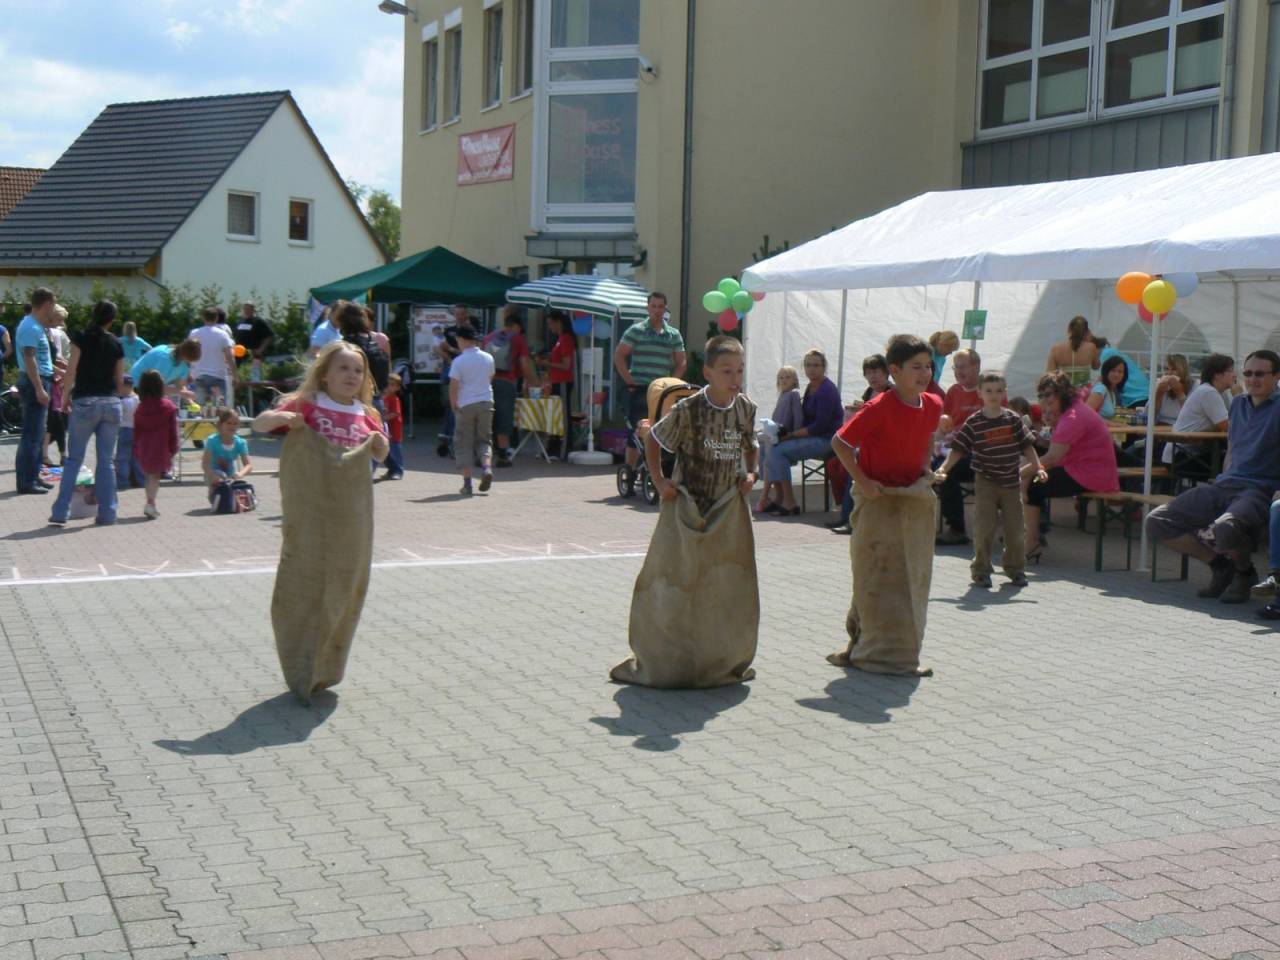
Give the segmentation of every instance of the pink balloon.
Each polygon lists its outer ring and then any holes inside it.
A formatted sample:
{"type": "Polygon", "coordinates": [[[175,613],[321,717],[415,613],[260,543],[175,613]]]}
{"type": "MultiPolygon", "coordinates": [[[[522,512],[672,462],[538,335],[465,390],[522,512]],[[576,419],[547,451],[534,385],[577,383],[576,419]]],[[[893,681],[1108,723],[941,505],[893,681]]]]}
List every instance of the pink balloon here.
{"type": "Polygon", "coordinates": [[[763,300],[766,296],[765,292],[752,292],[751,295],[754,301],[758,302],[763,300]]]}
{"type": "Polygon", "coordinates": [[[1153,322],[1153,315],[1141,302],[1137,306],[1140,319],[1144,322],[1149,324],[1153,322]]]}
{"type": "Polygon", "coordinates": [[[728,309],[720,314],[717,319],[719,329],[725,332],[731,332],[737,328],[739,324],[739,318],[737,313],[732,309],[728,309]]]}

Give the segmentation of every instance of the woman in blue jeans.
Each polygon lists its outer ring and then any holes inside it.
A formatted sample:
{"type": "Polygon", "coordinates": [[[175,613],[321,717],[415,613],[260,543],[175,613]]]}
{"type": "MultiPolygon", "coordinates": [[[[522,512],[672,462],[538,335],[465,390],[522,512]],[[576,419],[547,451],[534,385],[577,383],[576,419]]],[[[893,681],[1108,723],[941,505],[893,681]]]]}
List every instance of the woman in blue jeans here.
{"type": "Polygon", "coordinates": [[[80,468],[91,436],[96,440],[95,494],[98,506],[96,522],[100,525],[115,524],[117,514],[117,494],[115,464],[116,443],[121,420],[121,392],[125,369],[124,350],[119,341],[110,331],[117,315],[116,305],[107,299],[94,304],[89,328],[72,337],[71,357],[63,380],[70,414],[68,455],[65,460],[59,493],[52,510],[50,524],[61,527],[66,524],[80,468]]]}
{"type": "Polygon", "coordinates": [[[824,353],[812,348],[804,356],[804,372],[809,381],[802,400],[803,425],[771,448],[766,463],[765,486],[775,483],[779,485],[782,500],[768,504],[762,512],[783,515],[799,515],[800,509],[796,503],[791,481],[792,465],[806,459],[826,459],[831,456],[831,439],[842,423],[842,403],[839,388],[826,376],[827,362],[824,353]]]}

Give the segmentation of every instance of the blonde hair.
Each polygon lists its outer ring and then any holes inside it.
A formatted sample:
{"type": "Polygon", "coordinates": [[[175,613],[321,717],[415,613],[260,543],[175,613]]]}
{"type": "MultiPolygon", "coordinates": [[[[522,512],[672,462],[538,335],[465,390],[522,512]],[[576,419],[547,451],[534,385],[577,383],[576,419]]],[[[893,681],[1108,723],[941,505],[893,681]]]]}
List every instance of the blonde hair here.
{"type": "Polygon", "coordinates": [[[790,365],[784,365],[779,368],[776,377],[776,383],[781,384],[785,377],[791,384],[793,388],[799,389],[799,374],[795,367],[790,365]]]}
{"type": "Polygon", "coordinates": [[[357,398],[365,408],[366,413],[381,420],[375,408],[371,405],[374,384],[365,355],[358,347],[344,340],[338,340],[330,343],[323,347],[314,362],[308,367],[304,378],[296,391],[281,398],[281,402],[297,401],[314,402],[318,393],[325,389],[325,382],[330,368],[339,353],[348,353],[359,358],[363,372],[361,385],[357,393],[357,398]]]}
{"type": "Polygon", "coordinates": [[[960,338],[954,331],[946,330],[939,330],[931,334],[927,341],[932,351],[936,353],[950,353],[956,350],[960,344],[960,338]]]}
{"type": "Polygon", "coordinates": [[[1174,369],[1181,384],[1185,395],[1191,388],[1191,377],[1189,364],[1185,355],[1172,353],[1166,356],[1166,366],[1174,369]]]}

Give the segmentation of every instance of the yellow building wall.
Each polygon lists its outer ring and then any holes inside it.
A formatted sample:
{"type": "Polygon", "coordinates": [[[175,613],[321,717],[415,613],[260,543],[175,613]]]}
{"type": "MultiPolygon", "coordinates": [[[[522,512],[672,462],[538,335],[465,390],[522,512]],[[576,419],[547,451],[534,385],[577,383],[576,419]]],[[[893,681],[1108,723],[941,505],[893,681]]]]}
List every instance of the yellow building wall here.
{"type": "MultiPolygon", "coordinates": [[[[1261,149],[1267,56],[1267,44],[1270,3],[1266,0],[1236,0],[1234,6],[1228,3],[1228,18],[1233,12],[1237,15],[1234,79],[1232,94],[1234,103],[1229,106],[1230,121],[1229,132],[1224,138],[1225,149],[1220,152],[1222,157],[1237,157],[1259,153],[1261,149]]],[[[1224,60],[1230,55],[1229,44],[1224,43],[1224,60]]],[[[1224,109],[1222,120],[1226,120],[1229,111],[1224,109]]]]}
{"type": "Polygon", "coordinates": [[[484,58],[484,12],[482,0],[416,0],[411,5],[418,8],[418,23],[406,16],[402,190],[402,256],[439,244],[491,268],[504,270],[528,262],[524,252],[525,237],[530,231],[530,175],[533,99],[528,95],[513,100],[510,95],[510,78],[514,63],[515,4],[504,2],[504,87],[501,105],[482,111],[484,58]],[[463,67],[461,120],[421,132],[423,112],[423,66],[422,25],[439,20],[438,118],[444,117],[444,16],[457,7],[462,7],[463,67]],[[516,124],[514,176],[512,180],[460,186],[456,182],[459,135],[511,124],[516,124]]]}

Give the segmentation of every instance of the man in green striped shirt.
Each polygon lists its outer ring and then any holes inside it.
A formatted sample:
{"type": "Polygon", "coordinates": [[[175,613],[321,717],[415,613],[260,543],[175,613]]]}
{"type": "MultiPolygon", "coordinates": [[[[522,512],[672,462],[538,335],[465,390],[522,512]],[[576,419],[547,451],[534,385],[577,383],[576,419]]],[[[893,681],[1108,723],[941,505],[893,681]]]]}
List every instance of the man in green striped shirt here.
{"type": "Polygon", "coordinates": [[[647,306],[649,320],[634,324],[625,331],[615,352],[614,365],[627,387],[627,419],[633,433],[626,454],[626,463],[634,469],[638,464],[640,453],[633,431],[641,420],[648,416],[647,389],[651,381],[664,377],[683,377],[687,368],[687,357],[683,339],[678,329],[666,322],[667,296],[656,291],[649,294],[647,306]]]}

